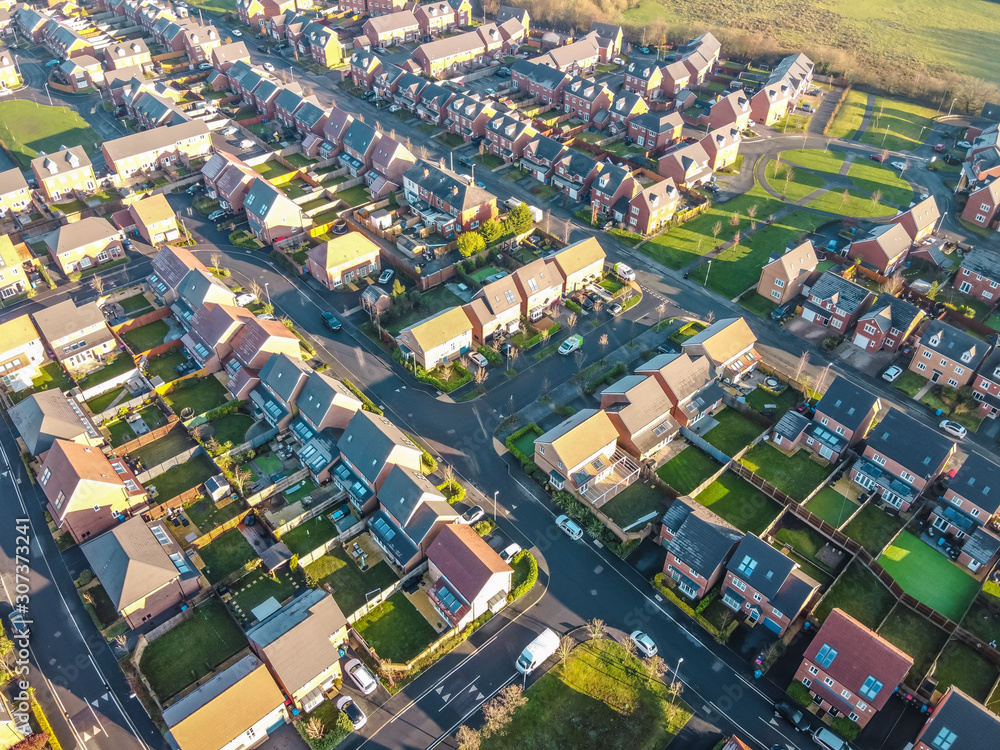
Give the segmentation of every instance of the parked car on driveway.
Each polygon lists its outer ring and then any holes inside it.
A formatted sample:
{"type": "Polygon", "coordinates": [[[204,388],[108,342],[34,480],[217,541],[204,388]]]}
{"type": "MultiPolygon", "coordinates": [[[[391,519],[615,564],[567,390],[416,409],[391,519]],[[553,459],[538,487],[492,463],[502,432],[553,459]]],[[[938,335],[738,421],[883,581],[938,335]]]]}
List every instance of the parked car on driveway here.
{"type": "Polygon", "coordinates": [[[899,366],[893,365],[886,370],[882,375],[882,379],[889,382],[893,382],[900,377],[904,370],[899,366]]]}
{"type": "Polygon", "coordinates": [[[503,561],[509,563],[512,558],[523,549],[517,543],[511,543],[500,552],[499,555],[503,561]]]}
{"type": "Polygon", "coordinates": [[[213,66],[211,62],[204,62],[200,64],[199,63],[198,69],[201,70],[209,70],[213,69],[213,66]]]}
{"type": "Polygon", "coordinates": [[[618,302],[614,302],[609,305],[608,310],[612,317],[617,317],[623,313],[624,309],[622,305],[618,302]]]}
{"type": "Polygon", "coordinates": [[[347,716],[356,731],[366,725],[366,716],[364,712],[350,696],[344,695],[339,697],[336,703],[337,709],[347,716]]]}
{"type": "Polygon", "coordinates": [[[267,71],[270,72],[274,72],[275,68],[273,64],[266,61],[262,63],[262,68],[267,71]]]}
{"type": "Polygon", "coordinates": [[[226,216],[228,212],[225,210],[220,208],[210,214],[207,218],[211,221],[216,221],[226,216]]]}
{"type": "Polygon", "coordinates": [[[967,435],[967,429],[962,425],[955,421],[945,419],[939,425],[940,429],[952,436],[959,439],[964,439],[967,435]]]}
{"type": "Polygon", "coordinates": [[[378,282],[381,286],[389,283],[393,279],[394,275],[394,269],[385,269],[379,277],[378,282]]]}
{"type": "Polygon", "coordinates": [[[971,148],[972,144],[968,141],[964,140],[957,142],[956,147],[962,149],[966,149],[971,148]]]}
{"type": "Polygon", "coordinates": [[[254,294],[247,292],[242,292],[236,296],[235,301],[237,306],[244,307],[254,302],[257,298],[254,294]]]}
{"type": "Polygon", "coordinates": [[[351,659],[345,666],[345,671],[365,696],[373,693],[377,690],[378,684],[376,680],[364,664],[357,659],[351,659]]]}
{"type": "Polygon", "coordinates": [[[391,104],[388,109],[390,113],[394,113],[398,112],[402,110],[401,106],[397,104],[391,104]]]}
{"type": "Polygon", "coordinates": [[[485,516],[485,510],[477,504],[461,515],[461,523],[468,524],[474,524],[485,516]]]}
{"type": "Polygon", "coordinates": [[[333,332],[338,332],[341,330],[342,326],[341,322],[337,319],[333,313],[329,311],[324,311],[322,314],[323,321],[327,328],[333,332]]]}

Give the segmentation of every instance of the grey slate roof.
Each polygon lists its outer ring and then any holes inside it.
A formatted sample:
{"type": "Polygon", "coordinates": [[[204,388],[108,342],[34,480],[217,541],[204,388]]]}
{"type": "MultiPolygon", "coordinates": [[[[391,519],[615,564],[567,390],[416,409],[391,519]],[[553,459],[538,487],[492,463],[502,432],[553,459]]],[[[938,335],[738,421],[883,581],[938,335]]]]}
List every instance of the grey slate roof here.
{"type": "Polygon", "coordinates": [[[552,164],[566,148],[566,146],[552,138],[541,134],[538,134],[526,145],[524,155],[534,161],[552,164]]]}
{"type": "Polygon", "coordinates": [[[871,293],[868,289],[829,271],[823,273],[810,290],[810,296],[823,300],[832,300],[839,309],[849,314],[853,314],[861,306],[871,293]]]}
{"type": "Polygon", "coordinates": [[[783,582],[775,596],[769,598],[770,604],[781,612],[791,615],[798,612],[805,604],[814,591],[818,588],[818,583],[809,577],[799,569],[795,569],[783,582]]]}
{"type": "Polygon", "coordinates": [[[179,573],[167,554],[140,516],[135,516],[98,537],[83,544],[81,548],[92,570],[101,583],[116,608],[120,610],[142,599],[162,586],[178,578],[179,573]]]}
{"type": "Polygon", "coordinates": [[[966,541],[962,548],[962,551],[981,564],[987,564],[1000,549],[1000,538],[990,533],[985,527],[979,526],[966,541]]]}
{"type": "Polygon", "coordinates": [[[517,73],[522,74],[529,80],[551,90],[557,89],[562,82],[570,80],[570,75],[551,66],[519,58],[511,67],[512,74],[517,73]]]}
{"type": "Polygon", "coordinates": [[[790,410],[784,414],[773,428],[773,433],[791,441],[795,441],[809,424],[809,419],[802,414],[796,411],[790,410]]]}
{"type": "Polygon", "coordinates": [[[890,409],[868,437],[868,448],[899,463],[912,474],[926,478],[940,466],[954,446],[954,442],[941,433],[913,419],[897,409],[890,409]]]}
{"type": "Polygon", "coordinates": [[[949,488],[966,500],[973,503],[992,514],[1000,510],[1000,466],[977,453],[970,452],[961,467],[949,483],[949,488]]]}
{"type": "Polygon", "coordinates": [[[360,471],[368,482],[373,485],[383,465],[397,445],[404,445],[415,450],[419,450],[413,442],[397,427],[384,417],[360,410],[352,418],[337,446],[350,463],[360,471]]]}
{"type": "Polygon", "coordinates": [[[725,562],[735,546],[744,537],[743,533],[729,526],[720,518],[716,517],[714,521],[703,517],[699,509],[689,505],[680,500],[675,500],[668,513],[674,512],[673,523],[676,518],[682,518],[675,532],[674,539],[666,543],[666,547],[675,557],[707,578],[717,567],[725,562]]]}
{"type": "Polygon", "coordinates": [[[177,291],[179,296],[195,311],[202,306],[207,298],[209,290],[214,286],[231,294],[226,286],[207,273],[198,269],[192,269],[186,274],[177,291]]]}
{"type": "Polygon", "coordinates": [[[9,415],[31,454],[38,455],[50,448],[56,439],[61,439],[74,441],[84,433],[90,437],[89,444],[98,444],[99,434],[89,418],[79,408],[73,409],[73,402],[57,388],[48,390],[32,394],[10,409],[9,415]]]}
{"type": "Polygon", "coordinates": [[[301,94],[289,88],[283,88],[275,100],[275,106],[284,110],[289,113],[294,113],[295,109],[301,105],[303,98],[301,94]]]}
{"type": "Polygon", "coordinates": [[[378,133],[374,128],[359,120],[354,120],[345,132],[341,144],[343,148],[352,150],[357,153],[366,154],[369,150],[374,142],[378,137],[378,133]]]}
{"type": "Polygon", "coordinates": [[[943,356],[958,362],[970,369],[976,369],[990,348],[989,344],[963,331],[940,320],[932,320],[920,338],[920,344],[943,356]],[[968,359],[961,358],[965,354],[971,355],[968,359]]]}
{"type": "Polygon", "coordinates": [[[890,327],[904,332],[922,312],[916,305],[887,293],[881,293],[873,303],[871,308],[859,320],[867,320],[883,315],[883,311],[888,311],[888,316],[890,327]]]}
{"type": "Polygon", "coordinates": [[[444,496],[428,479],[418,472],[395,466],[389,473],[377,495],[382,505],[390,511],[395,518],[405,525],[420,505],[425,501],[436,500],[444,501],[444,496]]]}
{"type": "Polygon", "coordinates": [[[322,373],[311,372],[297,400],[296,404],[302,414],[315,424],[319,424],[330,408],[335,398],[339,395],[346,395],[352,398],[356,398],[340,382],[322,373]]]}
{"type": "Polygon", "coordinates": [[[843,377],[837,376],[816,406],[817,416],[822,414],[855,431],[862,427],[862,420],[868,415],[869,411],[879,403],[878,397],[843,377]]]}
{"type": "Polygon", "coordinates": [[[952,687],[943,702],[939,703],[932,716],[927,722],[922,740],[930,747],[938,747],[934,741],[944,731],[944,736],[949,738],[951,733],[957,735],[950,746],[953,750],[994,750],[1000,742],[1000,718],[995,714],[957,688],[952,687]]]}
{"type": "Polygon", "coordinates": [[[262,383],[288,404],[297,385],[303,377],[308,377],[310,370],[304,363],[283,353],[272,355],[260,370],[259,375],[262,383]]]}
{"type": "Polygon", "coordinates": [[[755,535],[746,534],[727,565],[727,570],[754,588],[769,600],[773,599],[796,566],[794,562],[755,535]],[[747,565],[746,570],[740,570],[745,561],[747,565]]]}

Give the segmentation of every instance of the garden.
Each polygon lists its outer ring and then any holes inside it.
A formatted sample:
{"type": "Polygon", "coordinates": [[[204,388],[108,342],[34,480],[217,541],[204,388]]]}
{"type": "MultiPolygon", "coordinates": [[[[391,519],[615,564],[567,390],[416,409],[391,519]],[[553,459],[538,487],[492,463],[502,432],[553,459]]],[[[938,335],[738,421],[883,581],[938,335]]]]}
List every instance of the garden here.
{"type": "Polygon", "coordinates": [[[147,324],[130,330],[121,335],[129,343],[133,350],[137,354],[147,351],[163,343],[169,332],[169,326],[164,320],[157,320],[147,324]]]}
{"type": "Polygon", "coordinates": [[[146,370],[147,374],[152,378],[158,377],[165,383],[172,382],[180,377],[175,368],[188,360],[180,348],[174,348],[160,355],[151,358],[147,361],[146,370]]]}
{"type": "Polygon", "coordinates": [[[18,403],[29,395],[54,388],[58,388],[61,392],[66,392],[72,389],[74,384],[59,363],[55,361],[51,361],[39,367],[39,376],[32,381],[32,387],[8,394],[14,404],[18,403]]]}
{"type": "Polygon", "coordinates": [[[144,469],[150,469],[192,448],[197,445],[184,430],[175,427],[167,434],[137,449],[132,452],[132,457],[139,460],[143,465],[144,469]]]}
{"type": "Polygon", "coordinates": [[[437,633],[406,596],[404,592],[399,591],[372,609],[354,623],[354,628],[380,657],[396,663],[404,663],[418,655],[436,639],[437,633]]]}
{"type": "Polygon", "coordinates": [[[102,368],[91,372],[78,380],[82,389],[86,390],[95,386],[101,384],[135,369],[135,363],[131,356],[125,353],[119,353],[112,359],[106,362],[102,368]]]}
{"type": "Polygon", "coordinates": [[[310,585],[328,585],[332,588],[334,597],[343,612],[350,615],[366,604],[366,594],[372,591],[385,589],[393,584],[398,578],[387,562],[381,561],[363,572],[343,548],[338,547],[304,568],[306,577],[310,585]]]}
{"type": "Polygon", "coordinates": [[[778,504],[734,474],[726,472],[699,494],[694,499],[723,518],[735,527],[745,532],[760,535],[774,520],[780,511],[778,504]]]}
{"type": "Polygon", "coordinates": [[[896,605],[878,630],[878,634],[911,656],[915,665],[911,668],[908,678],[910,684],[916,686],[931,667],[935,658],[947,639],[948,635],[925,618],[912,611],[900,603],[896,605]]]}
{"type": "Polygon", "coordinates": [[[805,507],[809,511],[834,527],[838,528],[861,506],[839,493],[831,487],[825,487],[811,499],[805,507]]]}
{"type": "Polygon", "coordinates": [[[188,490],[198,486],[211,477],[218,474],[218,469],[208,456],[203,453],[198,453],[182,464],[174,467],[152,478],[147,485],[147,489],[152,486],[156,488],[158,502],[166,501],[188,490]]]}
{"type": "Polygon", "coordinates": [[[199,548],[198,553],[205,566],[202,571],[211,584],[215,584],[244,567],[250,562],[258,558],[257,553],[243,535],[239,528],[233,528],[214,539],[208,544],[199,548]]]}
{"type": "Polygon", "coordinates": [[[688,495],[721,468],[721,464],[692,444],[673,457],[659,468],[656,473],[659,478],[680,495],[688,495]]]}
{"type": "Polygon", "coordinates": [[[879,559],[879,563],[907,593],[955,622],[960,622],[979,589],[978,581],[938,551],[905,530],[893,542],[879,559]]]}
{"type": "Polygon", "coordinates": [[[952,640],[947,644],[939,657],[932,676],[938,681],[937,689],[942,692],[952,685],[964,691],[976,701],[984,702],[990,697],[990,693],[1000,674],[998,668],[983,658],[974,650],[965,644],[952,640]]]}
{"type": "Polygon", "coordinates": [[[765,431],[765,427],[759,424],[737,410],[729,408],[724,408],[712,416],[718,422],[702,436],[705,441],[726,455],[731,457],[738,453],[746,447],[765,431]]]}
{"type": "Polygon", "coordinates": [[[601,507],[600,510],[622,529],[626,528],[651,514],[655,514],[654,520],[658,519],[667,508],[669,498],[657,487],[651,483],[637,481],[628,487],[601,507]]]}
{"type": "Polygon", "coordinates": [[[882,510],[872,503],[868,503],[844,529],[845,533],[859,543],[872,555],[878,555],[903,526],[903,520],[882,510]]]}
{"type": "Polygon", "coordinates": [[[831,470],[829,466],[822,465],[813,458],[814,453],[801,447],[790,457],[768,442],[762,442],[753,447],[740,459],[740,463],[779,490],[797,501],[801,502],[826,479],[831,470]]]}
{"type": "Polygon", "coordinates": [[[896,599],[888,590],[862,563],[855,559],[847,567],[817,606],[813,615],[822,623],[833,609],[839,608],[871,629],[877,629],[896,603],[896,599]]]}
{"type": "Polygon", "coordinates": [[[179,415],[186,409],[191,409],[191,416],[198,416],[226,404],[228,393],[220,381],[212,375],[207,377],[185,379],[174,385],[171,390],[164,395],[164,400],[173,411],[179,415]]]}
{"type": "Polygon", "coordinates": [[[190,520],[198,529],[201,534],[205,534],[220,525],[237,516],[244,510],[241,503],[231,499],[222,506],[206,496],[184,506],[184,510],[190,520]]]}
{"type": "Polygon", "coordinates": [[[287,566],[271,574],[265,571],[253,571],[230,586],[231,598],[229,603],[244,624],[254,622],[253,609],[273,598],[279,605],[292,597],[306,585],[300,570],[290,571],[287,566]]]}
{"type": "Polygon", "coordinates": [[[301,556],[308,554],[337,535],[336,528],[326,515],[320,515],[283,534],[281,539],[293,554],[301,556]]]}

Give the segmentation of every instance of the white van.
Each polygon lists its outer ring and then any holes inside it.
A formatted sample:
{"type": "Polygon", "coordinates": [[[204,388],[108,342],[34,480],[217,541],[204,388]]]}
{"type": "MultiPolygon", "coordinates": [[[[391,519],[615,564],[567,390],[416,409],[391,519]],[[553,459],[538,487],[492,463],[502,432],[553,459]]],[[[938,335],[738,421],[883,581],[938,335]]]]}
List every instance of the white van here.
{"type": "Polygon", "coordinates": [[[547,628],[528,645],[517,659],[515,666],[518,672],[525,675],[529,674],[533,671],[554,653],[559,647],[560,637],[552,630],[547,628]]]}
{"type": "Polygon", "coordinates": [[[816,730],[813,735],[813,741],[819,746],[828,750],[851,750],[849,744],[830,730],[824,727],[816,730]]]}

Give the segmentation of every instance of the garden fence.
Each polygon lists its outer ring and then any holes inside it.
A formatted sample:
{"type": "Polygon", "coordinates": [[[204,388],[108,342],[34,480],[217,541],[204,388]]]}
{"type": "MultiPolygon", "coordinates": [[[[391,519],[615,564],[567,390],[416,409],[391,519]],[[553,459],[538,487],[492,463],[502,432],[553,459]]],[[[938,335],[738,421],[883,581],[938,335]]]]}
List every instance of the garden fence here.
{"type": "Polygon", "coordinates": [[[341,490],[327,496],[299,515],[272,526],[279,516],[274,514],[269,514],[265,517],[271,527],[277,541],[280,537],[292,530],[321,515],[328,509],[335,504],[346,498],[346,492],[341,490]]]}
{"type": "Polygon", "coordinates": [[[308,469],[303,468],[297,471],[274,484],[269,485],[261,490],[245,498],[246,502],[252,507],[258,505],[264,500],[294,484],[308,476],[308,469]]]}
{"type": "Polygon", "coordinates": [[[279,430],[275,427],[264,432],[252,439],[230,449],[223,455],[232,455],[234,456],[246,451],[255,449],[269,442],[279,434],[279,430]]]}
{"type": "MultiPolygon", "coordinates": [[[[398,592],[411,578],[422,576],[429,568],[428,560],[424,560],[421,564],[386,588],[361,607],[347,617],[349,625],[353,626],[356,621],[362,618],[374,608],[398,592]]],[[[373,651],[358,633],[358,637],[364,645],[366,650],[378,661],[378,657],[373,651]]]]}
{"type": "MultiPolygon", "coordinates": [[[[206,533],[191,542],[188,546],[189,549],[197,550],[206,545],[223,534],[239,525],[251,511],[251,509],[245,509],[236,516],[215,527],[206,533]]],[[[230,501],[235,503],[239,503],[239,499],[230,501]]]]}
{"type": "Polygon", "coordinates": [[[172,468],[185,463],[198,452],[204,452],[204,449],[199,444],[185,450],[171,458],[145,470],[140,474],[136,476],[141,484],[146,485],[151,482],[155,485],[155,478],[166,471],[172,468]]]}
{"type": "MultiPolygon", "coordinates": [[[[133,368],[99,384],[81,390],[80,399],[85,401],[112,390],[126,383],[133,378],[141,376],[138,370],[133,365],[133,368]]],[[[121,353],[117,356],[124,356],[131,359],[131,355],[126,353],[121,353]]]]}
{"type": "MultiPolygon", "coordinates": [[[[99,427],[107,422],[113,421],[117,418],[119,411],[123,408],[133,409],[142,406],[150,397],[150,393],[145,393],[126,400],[121,401],[116,405],[94,416],[93,420],[99,427]]],[[[83,399],[78,399],[81,403],[83,399]]]]}
{"type": "MultiPolygon", "coordinates": [[[[147,433],[139,436],[132,440],[116,448],[106,449],[106,452],[113,453],[116,455],[126,455],[165,436],[171,432],[178,423],[178,417],[172,414],[167,417],[167,424],[154,429],[147,433]]],[[[140,397],[140,403],[144,397],[140,397]]]]}

